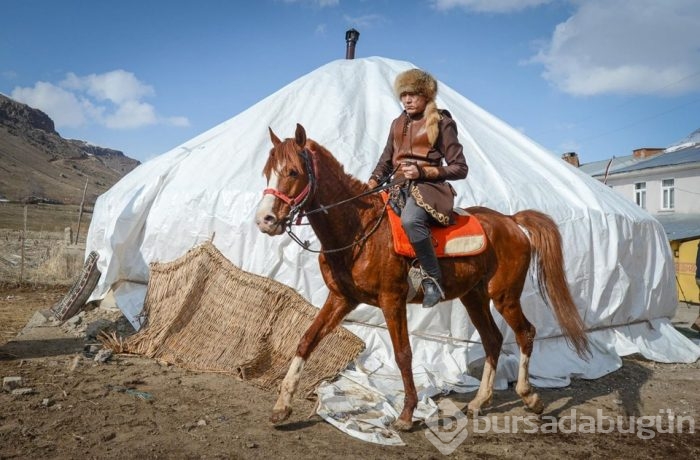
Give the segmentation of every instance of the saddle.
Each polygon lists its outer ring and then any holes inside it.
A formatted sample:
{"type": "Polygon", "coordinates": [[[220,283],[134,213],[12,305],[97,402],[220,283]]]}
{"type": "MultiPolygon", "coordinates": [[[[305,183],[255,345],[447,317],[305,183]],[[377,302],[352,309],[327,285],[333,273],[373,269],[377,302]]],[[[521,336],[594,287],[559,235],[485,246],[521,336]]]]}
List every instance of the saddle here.
{"type": "MultiPolygon", "coordinates": [[[[482,226],[476,217],[461,209],[456,208],[453,210],[455,224],[448,226],[435,225],[431,226],[432,239],[435,246],[435,253],[438,258],[447,257],[460,257],[479,254],[486,249],[486,238],[482,226]]],[[[416,254],[401,224],[401,218],[392,208],[388,202],[388,194],[382,193],[387,209],[392,234],[394,249],[397,254],[415,258],[416,254]]]]}

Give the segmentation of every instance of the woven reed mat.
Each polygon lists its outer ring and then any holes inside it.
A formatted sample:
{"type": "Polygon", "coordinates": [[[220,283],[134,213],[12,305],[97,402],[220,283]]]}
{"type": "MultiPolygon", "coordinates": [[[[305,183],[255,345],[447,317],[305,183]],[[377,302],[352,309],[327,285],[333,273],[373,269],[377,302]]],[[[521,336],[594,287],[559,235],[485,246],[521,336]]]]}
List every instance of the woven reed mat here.
{"type": "MultiPolygon", "coordinates": [[[[150,277],[144,308],[148,320],[146,326],[121,344],[121,351],[147,356],[192,370],[232,374],[265,389],[275,389],[284,377],[302,336],[318,311],[293,289],[274,280],[246,272],[233,265],[209,242],[192,249],[181,258],[169,263],[153,263],[150,267],[150,277]]],[[[298,393],[302,397],[312,392],[320,381],[334,377],[364,348],[364,342],[341,326],[322,340],[305,365],[298,393]]]]}

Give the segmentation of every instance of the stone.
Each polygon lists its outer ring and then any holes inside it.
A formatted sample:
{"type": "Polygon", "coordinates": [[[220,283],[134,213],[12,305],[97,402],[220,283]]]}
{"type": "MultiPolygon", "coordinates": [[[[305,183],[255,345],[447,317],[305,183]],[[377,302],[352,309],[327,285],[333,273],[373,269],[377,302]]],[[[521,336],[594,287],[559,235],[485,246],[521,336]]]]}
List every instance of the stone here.
{"type": "Polygon", "coordinates": [[[103,331],[108,329],[112,326],[112,322],[103,318],[100,318],[95,321],[91,322],[87,327],[85,333],[86,339],[94,339],[103,331]]]}
{"type": "Polygon", "coordinates": [[[12,396],[13,395],[29,395],[35,393],[35,390],[32,388],[18,388],[11,391],[12,396]]]}
{"type": "Polygon", "coordinates": [[[67,326],[71,327],[75,327],[81,324],[84,315],[80,314],[79,314],[68,319],[65,323],[67,326]]]}
{"type": "Polygon", "coordinates": [[[34,313],[24,328],[26,330],[38,327],[43,327],[52,325],[51,313],[47,310],[41,310],[34,313]]]}
{"type": "Polygon", "coordinates": [[[94,358],[95,363],[96,362],[104,363],[107,361],[111,358],[113,353],[112,350],[108,349],[102,349],[97,352],[97,353],[94,358]]]}
{"type": "Polygon", "coordinates": [[[3,391],[9,392],[17,388],[21,387],[23,382],[22,377],[16,376],[10,377],[4,377],[3,380],[2,387],[3,391]]]}

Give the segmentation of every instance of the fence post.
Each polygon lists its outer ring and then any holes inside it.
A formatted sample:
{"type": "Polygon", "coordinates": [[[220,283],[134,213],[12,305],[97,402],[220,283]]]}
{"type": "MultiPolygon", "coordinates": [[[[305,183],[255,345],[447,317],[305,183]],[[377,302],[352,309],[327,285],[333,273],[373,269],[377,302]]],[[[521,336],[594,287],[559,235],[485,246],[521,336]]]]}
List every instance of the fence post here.
{"type": "Polygon", "coordinates": [[[81,202],[80,206],[78,223],[75,240],[75,244],[77,245],[78,243],[80,231],[81,222],[83,211],[84,204],[88,182],[89,178],[86,178],[86,182],[85,184],[81,202]]]}
{"type": "Polygon", "coordinates": [[[23,282],[24,273],[25,249],[25,245],[27,229],[27,212],[28,206],[25,204],[24,208],[23,231],[21,237],[21,257],[20,272],[20,276],[19,280],[20,286],[23,282]]]}

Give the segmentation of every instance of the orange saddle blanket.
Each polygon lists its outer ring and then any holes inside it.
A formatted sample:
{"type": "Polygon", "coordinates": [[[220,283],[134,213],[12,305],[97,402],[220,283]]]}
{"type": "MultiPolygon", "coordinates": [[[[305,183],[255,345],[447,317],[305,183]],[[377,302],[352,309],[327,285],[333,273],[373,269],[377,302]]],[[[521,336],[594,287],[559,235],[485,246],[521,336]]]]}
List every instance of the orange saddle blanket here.
{"type": "MultiPolygon", "coordinates": [[[[437,257],[458,257],[478,254],[486,250],[486,238],[482,227],[478,220],[475,216],[455,213],[455,223],[447,227],[436,225],[431,227],[433,241],[436,245],[435,250],[437,257]]],[[[401,224],[401,218],[391,208],[387,202],[387,212],[392,232],[394,248],[396,253],[410,257],[417,257],[401,224]]],[[[389,199],[387,194],[384,199],[389,199]]]]}

